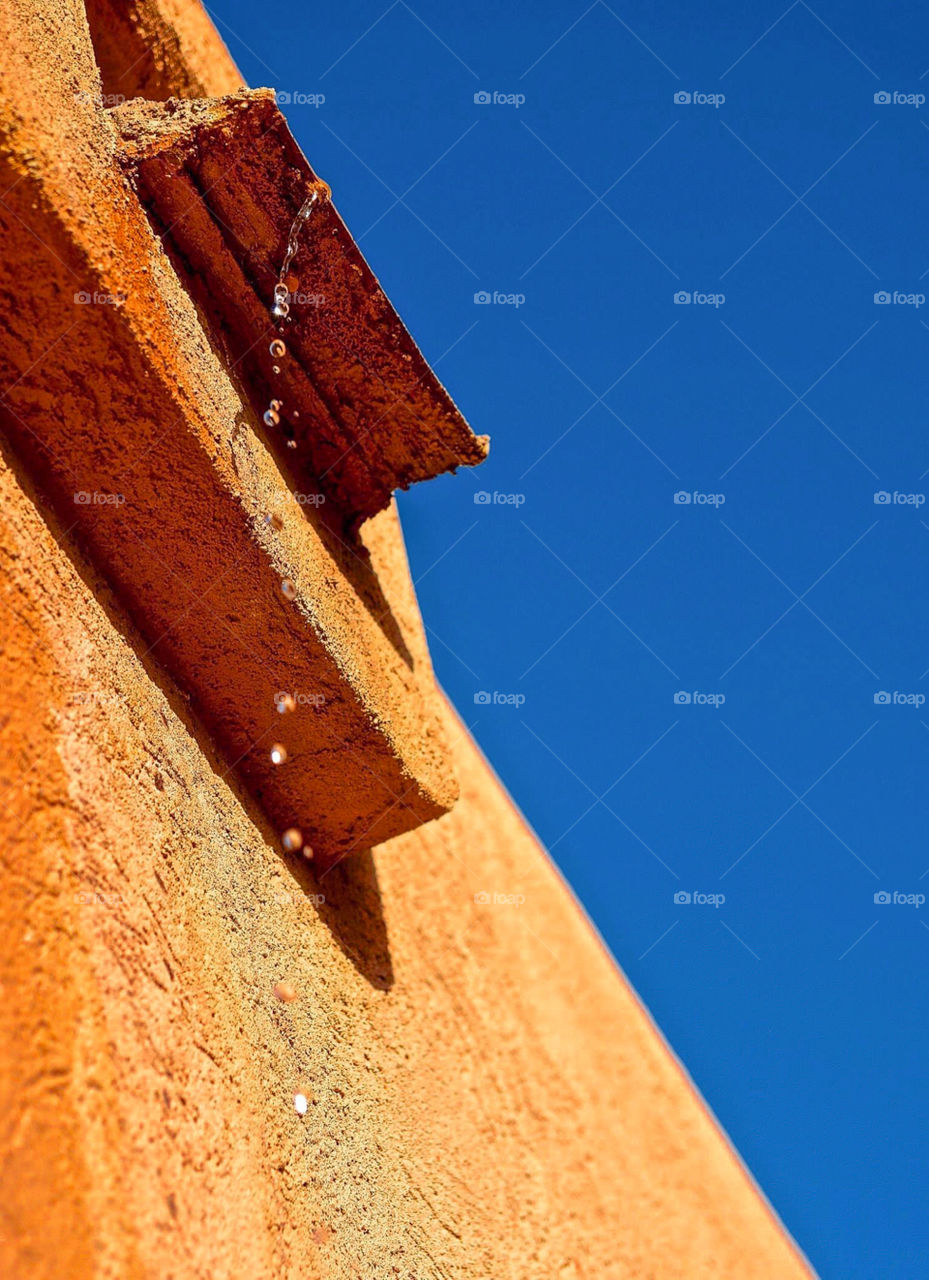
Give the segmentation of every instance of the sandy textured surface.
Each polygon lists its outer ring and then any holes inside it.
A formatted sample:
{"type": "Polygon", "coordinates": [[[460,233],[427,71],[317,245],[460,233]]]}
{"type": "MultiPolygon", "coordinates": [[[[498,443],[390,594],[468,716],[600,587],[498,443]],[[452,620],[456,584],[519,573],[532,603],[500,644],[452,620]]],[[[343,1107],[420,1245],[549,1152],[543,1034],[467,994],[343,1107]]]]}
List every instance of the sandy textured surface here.
{"type": "MultiPolygon", "coordinates": [[[[243,451],[270,484],[274,472],[238,386],[225,375],[180,282],[159,250],[118,166],[116,130],[97,104],[73,96],[96,88],[94,54],[82,7],[73,0],[13,0],[0,17],[4,67],[0,136],[9,237],[30,257],[5,271],[0,300],[2,379],[0,482],[0,1087],[0,1274],[33,1280],[465,1280],[704,1280],[792,1280],[810,1274],[466,733],[436,696],[394,510],[363,526],[366,579],[310,529],[291,535],[309,606],[376,589],[389,605],[410,680],[393,698],[399,724],[414,725],[436,701],[443,758],[462,793],[449,813],[324,871],[284,855],[256,788],[221,748],[215,708],[197,706],[197,671],[171,677],[144,634],[150,606],[113,554],[118,524],[95,526],[67,500],[67,467],[82,469],[101,414],[129,405],[143,429],[150,402],[184,446],[199,483],[235,492],[223,447],[241,413],[243,451]],[[68,303],[62,272],[107,290],[126,284],[131,300],[102,329],[68,303]],[[112,362],[102,332],[138,355],[112,362]]],[[[136,92],[218,94],[236,89],[235,71],[196,5],[140,0],[120,7],[119,39],[100,36],[108,4],[90,5],[107,84],[143,48],[136,92]]],[[[219,514],[206,500],[185,528],[206,541],[219,571],[224,551],[208,540],[219,514]]],[[[164,584],[162,541],[137,549],[133,568],[164,584]]],[[[256,535],[255,583],[274,551],[256,535]]],[[[229,702],[253,696],[244,667],[229,702]]],[[[334,791],[332,805],[352,809],[351,791],[334,791]]],[[[243,581],[241,605],[253,603],[258,586],[243,581]]],[[[103,442],[93,465],[117,466],[103,442]]],[[[340,655],[353,658],[350,629],[340,655]]]]}
{"type": "Polygon", "coordinates": [[[227,773],[181,699],[139,654],[141,646],[105,587],[3,469],[0,677],[5,693],[0,773],[4,883],[0,1047],[3,1132],[2,1273],[19,1277],[390,1277],[596,1278],[796,1277],[807,1274],[570,897],[464,733],[449,723],[463,796],[450,815],[339,866],[318,882],[278,853],[271,832],[227,773]],[[282,980],[298,993],[290,1004],[274,998],[282,980]],[[293,1107],[300,1091],[310,1102],[304,1118],[293,1107]]]}

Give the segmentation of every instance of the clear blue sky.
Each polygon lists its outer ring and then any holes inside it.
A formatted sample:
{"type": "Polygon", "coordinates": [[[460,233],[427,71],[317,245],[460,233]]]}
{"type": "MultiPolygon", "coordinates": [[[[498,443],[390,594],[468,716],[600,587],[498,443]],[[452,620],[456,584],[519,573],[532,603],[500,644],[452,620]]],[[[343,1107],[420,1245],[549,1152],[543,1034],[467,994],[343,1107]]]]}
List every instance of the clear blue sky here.
{"type": "Polygon", "coordinates": [[[929,681],[929,432],[929,219],[929,106],[906,98],[929,93],[929,16],[916,4],[651,3],[591,4],[345,0],[336,7],[212,0],[210,8],[250,84],[326,98],[285,108],[293,129],[395,305],[475,429],[494,438],[489,463],[401,496],[401,509],[438,676],[801,1247],[824,1278],[920,1277],[929,1274],[927,1027],[929,952],[929,889],[929,681]],[[717,300],[675,304],[677,291],[717,300]],[[479,491],[523,499],[474,502],[479,491]],[[479,703],[478,692],[525,698],[479,703]],[[475,303],[478,291],[511,299],[475,303]]]}

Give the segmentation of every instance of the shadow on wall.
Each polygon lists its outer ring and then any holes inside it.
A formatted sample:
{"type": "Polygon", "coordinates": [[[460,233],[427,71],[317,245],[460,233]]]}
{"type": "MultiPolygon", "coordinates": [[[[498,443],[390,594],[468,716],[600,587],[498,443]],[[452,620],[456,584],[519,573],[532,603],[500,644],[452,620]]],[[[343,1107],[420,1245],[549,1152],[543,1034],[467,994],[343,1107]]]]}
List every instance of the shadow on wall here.
{"type": "Polygon", "coordinates": [[[370,849],[343,857],[317,877],[306,863],[297,859],[288,859],[291,872],[303,892],[322,894],[325,900],[317,906],[318,914],[330,931],[343,952],[372,986],[380,990],[388,990],[393,986],[394,978],[375,863],[370,849]]]}
{"type": "Polygon", "coordinates": [[[370,553],[356,532],[345,529],[345,513],[323,494],[321,480],[307,464],[302,469],[303,483],[294,483],[294,468],[299,465],[288,454],[285,437],[280,430],[273,434],[265,429],[257,405],[268,403],[269,387],[250,382],[243,358],[257,344],[253,341],[243,350],[225,328],[209,283],[190,268],[168,238],[168,229],[144,202],[143,210],[182,286],[197,309],[203,335],[219,364],[237,389],[243,408],[239,423],[259,439],[268,455],[274,459],[281,476],[280,495],[289,501],[280,511],[299,512],[310,525],[372,619],[410,671],[415,669],[414,660],[371,563],[370,553]]]}
{"type": "Polygon", "coordinates": [[[0,457],[12,473],[72,567],[116,631],[132,649],[148,678],[161,691],[178,721],[196,743],[203,758],[217,779],[228,785],[248,819],[287,868],[300,891],[310,901],[324,894],[324,901],[316,905],[317,913],[346,957],[375,989],[390,990],[394,979],[376,869],[370,849],[350,855],[316,876],[310,863],[281,853],[278,837],[246,789],[219,756],[211,740],[194,713],[187,698],[151,657],[148,646],[128,617],[108,583],[85,560],[53,512],[38,496],[35,485],[9,445],[4,413],[0,409],[0,457]]]}

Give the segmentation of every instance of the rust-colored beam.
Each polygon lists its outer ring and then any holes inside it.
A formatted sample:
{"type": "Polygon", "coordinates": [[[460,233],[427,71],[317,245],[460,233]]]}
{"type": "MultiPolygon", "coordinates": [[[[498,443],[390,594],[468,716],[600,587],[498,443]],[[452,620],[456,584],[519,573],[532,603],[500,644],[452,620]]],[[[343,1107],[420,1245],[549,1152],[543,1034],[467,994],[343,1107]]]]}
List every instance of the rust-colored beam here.
{"type": "Polygon", "coordinates": [[[484,459],[488,439],[475,436],[413,341],[328,198],[319,198],[301,229],[287,284],[291,293],[287,317],[274,322],[270,311],[292,224],[311,191],[325,191],[296,144],[270,90],[243,90],[226,98],[162,103],[131,102],[114,110],[125,152],[156,225],[235,371],[264,403],[280,399],[279,462],[298,486],[313,481],[341,513],[347,529],[387,506],[393,490],[484,459]],[[275,335],[285,342],[288,356],[277,360],[268,349],[275,335]],[[288,438],[297,446],[284,452],[288,438]]]}
{"type": "MultiPolygon", "coordinates": [[[[363,545],[333,530],[326,509],[294,501],[290,489],[318,496],[315,486],[283,472],[263,442],[259,410],[204,333],[197,311],[135,199],[109,117],[56,81],[31,116],[0,101],[0,294],[17,302],[0,312],[0,427],[48,500],[129,613],[150,652],[186,694],[229,769],[237,768],[279,833],[296,826],[323,862],[377,844],[448,811],[458,794],[438,716],[431,670],[410,652],[363,545]],[[277,712],[276,693],[289,693],[294,709],[277,712]],[[287,763],[275,765],[271,748],[278,742],[287,750],[287,763]]],[[[256,295],[242,286],[225,301],[231,325],[244,331],[256,295]]],[[[277,256],[277,224],[251,209],[270,263],[277,256]]],[[[227,135],[253,120],[247,107],[224,118],[227,135]]],[[[275,152],[261,164],[281,163],[279,186],[288,186],[286,158],[275,152]]]]}

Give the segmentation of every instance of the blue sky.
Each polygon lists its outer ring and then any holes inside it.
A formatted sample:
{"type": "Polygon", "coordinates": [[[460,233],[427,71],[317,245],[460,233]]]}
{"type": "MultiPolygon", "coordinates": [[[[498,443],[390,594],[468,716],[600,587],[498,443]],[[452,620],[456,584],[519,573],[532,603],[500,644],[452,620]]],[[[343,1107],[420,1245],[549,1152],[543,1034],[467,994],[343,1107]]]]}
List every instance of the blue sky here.
{"type": "Polygon", "coordinates": [[[643,4],[470,3],[346,0],[336,8],[214,0],[209,7],[249,83],[326,99],[285,108],[293,130],[400,313],[474,428],[494,439],[486,466],[419,486],[399,501],[438,676],[790,1230],[823,1277],[914,1277],[929,1272],[926,1063],[929,943],[929,711],[929,511],[929,235],[929,17],[914,4],[643,4]]]}

